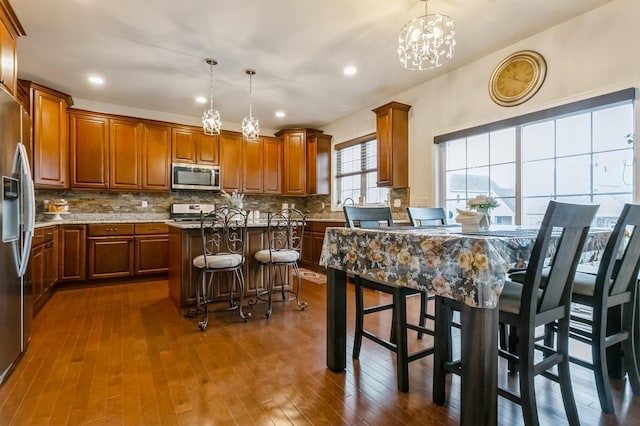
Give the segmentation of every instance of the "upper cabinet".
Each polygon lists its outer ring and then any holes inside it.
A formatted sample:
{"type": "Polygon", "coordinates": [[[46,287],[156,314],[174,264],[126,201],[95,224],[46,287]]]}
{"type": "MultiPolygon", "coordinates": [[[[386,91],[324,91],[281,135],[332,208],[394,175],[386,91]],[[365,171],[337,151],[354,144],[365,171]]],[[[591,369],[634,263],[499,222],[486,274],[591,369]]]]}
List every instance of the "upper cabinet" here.
{"type": "Polygon", "coordinates": [[[0,0],[0,82],[11,94],[16,95],[17,86],[17,66],[16,41],[19,36],[25,36],[26,34],[8,1],[9,0],[0,0]]]}
{"type": "Polygon", "coordinates": [[[107,189],[109,185],[109,163],[110,159],[109,146],[109,119],[106,115],[95,113],[76,111],[69,111],[70,128],[71,188],[107,189]]]}
{"type": "Polygon", "coordinates": [[[219,137],[221,185],[222,190],[230,193],[235,190],[242,191],[243,187],[242,147],[243,143],[242,134],[233,132],[222,131],[219,137]]]}
{"type": "Polygon", "coordinates": [[[168,191],[170,187],[171,136],[171,126],[132,119],[84,111],[70,111],[71,183],[71,188],[102,189],[168,191]]]}
{"type": "Polygon", "coordinates": [[[68,122],[66,108],[72,105],[72,100],[70,96],[65,94],[29,81],[19,80],[19,84],[28,92],[27,98],[32,124],[33,152],[33,174],[35,187],[68,188],[68,149],[69,145],[68,132],[68,122]]]}
{"type": "Polygon", "coordinates": [[[219,161],[219,136],[205,135],[202,129],[198,129],[189,127],[173,127],[171,135],[172,141],[172,152],[171,161],[178,163],[189,163],[217,165],[219,161]]]}
{"type": "Polygon", "coordinates": [[[263,137],[263,188],[263,192],[269,194],[281,194],[282,192],[283,149],[283,143],[282,139],[270,137],[263,137]]]}
{"type": "Polygon", "coordinates": [[[283,185],[282,194],[289,195],[329,194],[330,152],[331,135],[323,135],[322,131],[310,129],[284,129],[275,134],[283,137],[283,185]]]}
{"type": "Polygon", "coordinates": [[[378,164],[377,174],[378,178],[377,185],[380,186],[398,188],[404,188],[408,187],[408,112],[412,106],[396,102],[392,102],[372,110],[377,115],[376,126],[378,154],[377,160],[378,164]]]}

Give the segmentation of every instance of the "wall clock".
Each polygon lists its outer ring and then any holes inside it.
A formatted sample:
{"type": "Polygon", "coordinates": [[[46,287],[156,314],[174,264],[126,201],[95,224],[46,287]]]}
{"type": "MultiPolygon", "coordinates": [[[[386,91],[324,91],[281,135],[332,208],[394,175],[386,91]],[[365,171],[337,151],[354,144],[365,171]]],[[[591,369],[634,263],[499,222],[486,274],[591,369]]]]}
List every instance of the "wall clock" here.
{"type": "Polygon", "coordinates": [[[541,88],[546,76],[546,63],[542,55],[534,51],[528,50],[523,50],[511,54],[498,64],[492,73],[489,83],[489,93],[492,100],[499,105],[504,106],[513,106],[521,104],[531,98],[541,88]]]}

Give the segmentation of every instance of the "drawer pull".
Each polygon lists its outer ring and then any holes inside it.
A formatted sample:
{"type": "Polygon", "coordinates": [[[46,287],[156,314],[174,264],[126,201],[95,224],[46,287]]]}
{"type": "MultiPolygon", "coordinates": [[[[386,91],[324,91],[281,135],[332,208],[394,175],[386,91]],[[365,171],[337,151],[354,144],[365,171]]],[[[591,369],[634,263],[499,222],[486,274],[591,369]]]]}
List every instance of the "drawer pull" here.
{"type": "Polygon", "coordinates": [[[155,227],[153,228],[149,228],[149,230],[154,231],[159,231],[160,229],[159,227],[155,227]]]}

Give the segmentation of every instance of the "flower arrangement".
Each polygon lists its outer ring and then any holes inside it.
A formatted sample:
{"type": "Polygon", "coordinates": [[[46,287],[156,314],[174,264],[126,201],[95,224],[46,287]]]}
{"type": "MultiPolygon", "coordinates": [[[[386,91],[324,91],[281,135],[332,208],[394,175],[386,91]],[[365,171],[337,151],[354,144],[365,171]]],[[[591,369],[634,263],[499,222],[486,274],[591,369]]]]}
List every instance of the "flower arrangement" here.
{"type": "Polygon", "coordinates": [[[477,196],[470,200],[468,200],[467,205],[469,209],[476,210],[486,210],[494,208],[500,205],[499,204],[496,199],[490,196],[481,195],[477,195],[477,196]]]}
{"type": "Polygon", "coordinates": [[[224,199],[227,206],[231,208],[242,209],[243,205],[243,199],[244,195],[235,190],[230,194],[221,189],[221,193],[224,199]]]}

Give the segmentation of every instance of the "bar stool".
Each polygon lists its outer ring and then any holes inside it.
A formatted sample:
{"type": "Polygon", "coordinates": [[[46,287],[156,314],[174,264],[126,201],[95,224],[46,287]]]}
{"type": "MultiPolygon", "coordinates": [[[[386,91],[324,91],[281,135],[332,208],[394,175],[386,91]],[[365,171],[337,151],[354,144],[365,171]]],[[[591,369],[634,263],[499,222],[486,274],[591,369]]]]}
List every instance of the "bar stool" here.
{"type": "MultiPolygon", "coordinates": [[[[241,318],[247,321],[251,315],[250,313],[245,314],[242,309],[242,305],[244,297],[244,280],[243,267],[245,259],[244,254],[244,249],[247,227],[247,215],[237,209],[219,208],[206,214],[201,211],[200,224],[203,253],[192,260],[192,264],[200,270],[199,280],[196,284],[196,295],[198,310],[204,311],[204,319],[198,323],[199,330],[203,331],[207,328],[209,316],[208,304],[213,302],[213,286],[221,283],[220,278],[214,279],[215,275],[225,273],[229,279],[229,301],[230,307],[226,310],[233,310],[238,309],[241,318]],[[234,299],[235,291],[239,293],[238,301],[234,299]]],[[[197,314],[197,310],[190,310],[188,314],[193,317],[197,314]]]]}
{"type": "Polygon", "coordinates": [[[256,252],[254,256],[256,263],[254,271],[254,283],[256,283],[256,296],[247,303],[252,308],[260,301],[269,303],[265,316],[269,319],[272,313],[273,293],[274,288],[279,287],[282,298],[276,301],[286,301],[295,298],[297,306],[303,311],[308,307],[307,302],[300,302],[300,295],[301,281],[298,262],[301,256],[304,229],[306,225],[306,214],[297,209],[289,208],[274,213],[268,212],[267,232],[268,248],[256,252]],[[266,275],[265,290],[261,291],[258,287],[258,274],[262,267],[266,268],[266,275]],[[289,267],[291,267],[296,276],[297,285],[294,291],[290,285],[290,278],[289,267]]]}

